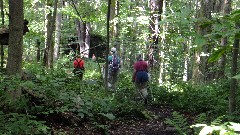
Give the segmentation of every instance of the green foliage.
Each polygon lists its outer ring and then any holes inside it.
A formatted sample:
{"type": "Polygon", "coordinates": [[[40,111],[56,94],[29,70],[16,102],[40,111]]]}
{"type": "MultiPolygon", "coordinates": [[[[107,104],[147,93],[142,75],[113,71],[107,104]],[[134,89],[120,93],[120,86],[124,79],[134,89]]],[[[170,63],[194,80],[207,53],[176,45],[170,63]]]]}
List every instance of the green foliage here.
{"type": "Polygon", "coordinates": [[[22,134],[26,135],[39,134],[45,134],[50,133],[49,129],[50,129],[49,127],[44,124],[47,124],[43,121],[36,120],[36,117],[34,116],[23,114],[16,113],[12,113],[6,114],[1,111],[0,112],[0,130],[1,134],[5,135],[12,134],[22,134]]]}
{"type": "Polygon", "coordinates": [[[190,129],[187,122],[187,119],[182,115],[178,112],[174,111],[172,115],[172,118],[166,118],[166,119],[165,123],[171,126],[175,127],[175,128],[178,132],[179,134],[186,135],[189,133],[190,133],[190,129]]]}
{"type": "Polygon", "coordinates": [[[15,97],[16,94],[17,96],[19,92],[21,94],[21,91],[23,83],[20,79],[21,78],[14,76],[10,76],[12,77],[4,78],[2,82],[1,80],[0,87],[1,93],[0,100],[1,98],[0,108],[8,110],[21,111],[27,108],[28,106],[27,104],[28,100],[26,96],[25,98],[25,95],[20,95],[19,97],[15,97]]]}
{"type": "Polygon", "coordinates": [[[172,102],[172,101],[174,98],[173,92],[172,94],[167,87],[163,86],[159,86],[155,84],[150,84],[149,87],[149,91],[151,98],[154,102],[152,103],[159,103],[163,104],[167,103],[167,104],[172,102]]]}
{"type": "Polygon", "coordinates": [[[190,126],[196,130],[197,129],[202,129],[200,130],[201,131],[197,130],[197,133],[199,133],[199,135],[213,134],[216,135],[238,135],[240,131],[240,125],[239,123],[229,122],[224,122],[223,124],[222,120],[224,116],[221,116],[219,117],[212,122],[211,123],[210,125],[202,124],[197,124],[190,126]]]}
{"type": "Polygon", "coordinates": [[[224,114],[226,111],[226,107],[228,103],[227,99],[226,101],[227,96],[227,92],[228,86],[227,88],[224,84],[228,82],[226,81],[221,85],[217,84],[221,82],[219,82],[214,83],[208,85],[204,85],[198,84],[200,85],[195,85],[188,83],[182,83],[176,84],[171,86],[168,90],[172,95],[172,97],[169,103],[173,105],[174,107],[175,108],[187,110],[190,112],[194,112],[203,113],[207,112],[210,113],[215,113],[220,114],[218,113],[224,114]]]}
{"type": "MultiPolygon", "coordinates": [[[[9,111],[10,114],[1,114],[1,121],[6,122],[6,126],[2,124],[3,129],[7,131],[13,130],[17,134],[23,134],[24,124],[35,123],[36,130],[25,129],[30,133],[37,134],[45,133],[47,130],[40,128],[46,123],[36,120],[35,114],[40,114],[49,115],[59,113],[70,112],[82,119],[93,120],[98,127],[107,130],[108,126],[102,121],[114,120],[130,114],[143,115],[149,116],[144,110],[144,106],[133,98],[136,93],[134,86],[131,82],[131,70],[122,70],[119,76],[119,80],[117,90],[113,92],[106,91],[103,86],[103,81],[101,78],[100,67],[103,63],[98,64],[86,59],[86,69],[83,82],[72,75],[72,55],[65,57],[58,60],[53,70],[49,70],[35,62],[36,49],[35,44],[38,39],[41,43],[41,50],[44,50],[45,40],[44,34],[45,28],[45,1],[41,0],[36,1],[32,0],[26,0],[24,10],[25,18],[29,20],[29,26],[30,32],[24,36],[24,69],[34,76],[25,81],[16,77],[10,78],[0,77],[0,100],[1,98],[0,108],[9,111]],[[10,99],[7,91],[14,91],[19,89],[29,92],[24,94],[17,100],[10,99]],[[34,94],[42,103],[37,103],[31,101],[32,96],[28,93],[34,94]],[[10,121],[14,123],[12,127],[7,121],[3,119],[6,115],[10,118],[15,117],[10,121]],[[19,114],[11,112],[14,108],[19,114]],[[27,112],[32,115],[21,114],[22,112],[27,112]],[[19,125],[20,129],[14,127],[19,125]]],[[[191,68],[192,55],[196,51],[202,51],[203,45],[208,45],[219,46],[221,38],[228,37],[228,43],[226,47],[218,49],[210,47],[208,62],[215,62],[224,54],[228,53],[231,47],[232,39],[239,36],[239,30],[235,28],[235,23],[238,23],[240,16],[240,10],[234,10],[230,15],[226,15],[222,17],[214,14],[211,20],[204,18],[193,18],[196,16],[195,3],[190,1],[182,1],[172,0],[171,2],[167,2],[166,9],[162,15],[163,20],[158,22],[159,27],[167,28],[159,34],[164,42],[160,42],[157,46],[163,55],[158,62],[160,61],[164,63],[164,69],[166,80],[172,83],[159,86],[157,78],[149,85],[149,93],[155,104],[159,103],[171,105],[175,109],[181,109],[185,111],[200,114],[195,117],[195,122],[206,123],[217,115],[227,113],[229,82],[225,80],[221,82],[211,82],[208,84],[203,84],[195,85],[184,82],[178,83],[182,79],[184,68],[183,64],[187,59],[191,68]],[[211,32],[206,35],[199,35],[195,28],[196,24],[202,28],[212,27],[211,32]]],[[[118,37],[113,41],[119,41],[118,44],[125,48],[126,58],[133,59],[135,54],[146,51],[146,47],[151,41],[146,40],[149,35],[149,22],[148,18],[151,13],[150,9],[144,8],[145,4],[133,2],[127,0],[120,3],[120,7],[119,14],[111,21],[118,24],[118,37]]],[[[61,34],[63,38],[76,34],[75,21],[81,19],[91,24],[91,33],[99,33],[106,36],[106,21],[107,1],[78,1],[77,10],[73,9],[72,1],[65,1],[71,3],[58,10],[63,15],[61,34]]],[[[179,133],[185,133],[187,129],[186,120],[178,113],[174,113],[174,120],[168,120],[169,124],[177,127],[179,133]]],[[[62,38],[61,43],[62,47],[67,44],[67,40],[62,38]]],[[[4,0],[5,10],[7,11],[7,2],[4,0]]],[[[131,62],[126,62],[128,67],[132,67],[131,62]]],[[[226,64],[226,71],[228,71],[230,66],[226,64]]],[[[239,79],[239,74],[232,78],[239,79]]],[[[238,1],[233,1],[236,7],[238,1]]],[[[6,16],[6,22],[9,20],[6,16]]]]}
{"type": "Polygon", "coordinates": [[[240,74],[233,76],[232,78],[239,80],[240,78],[240,74]]]}
{"type": "Polygon", "coordinates": [[[237,23],[239,23],[240,15],[240,10],[239,9],[234,11],[231,13],[231,19],[237,23]]]}
{"type": "Polygon", "coordinates": [[[213,53],[209,58],[208,61],[210,63],[217,61],[225,52],[226,54],[226,50],[227,52],[230,48],[228,45],[227,47],[223,47],[219,49],[218,49],[214,52],[213,53]]]}
{"type": "Polygon", "coordinates": [[[202,113],[198,115],[195,117],[195,118],[194,122],[197,123],[208,123],[207,119],[209,118],[207,117],[206,113],[202,113]]]}

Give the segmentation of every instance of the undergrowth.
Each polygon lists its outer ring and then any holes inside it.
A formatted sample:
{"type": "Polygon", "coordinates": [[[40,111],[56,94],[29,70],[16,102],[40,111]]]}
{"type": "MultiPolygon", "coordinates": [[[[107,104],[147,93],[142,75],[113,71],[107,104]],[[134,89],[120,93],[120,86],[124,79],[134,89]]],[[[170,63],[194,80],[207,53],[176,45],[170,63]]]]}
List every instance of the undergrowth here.
{"type": "MultiPolygon", "coordinates": [[[[1,85],[0,83],[1,94],[0,98],[2,102],[0,104],[1,111],[0,114],[0,123],[7,123],[0,126],[0,132],[7,134],[26,134],[41,134],[50,133],[50,123],[45,119],[41,118],[54,115],[56,116],[67,114],[73,116],[76,120],[69,123],[73,125],[77,125],[85,121],[89,121],[98,128],[107,129],[108,127],[106,121],[112,121],[116,119],[124,118],[130,115],[136,117],[144,117],[143,113],[145,108],[143,103],[135,100],[136,92],[134,86],[131,82],[131,76],[132,74],[130,70],[122,69],[119,78],[116,91],[109,91],[104,88],[100,72],[100,68],[103,63],[98,64],[94,62],[86,60],[85,72],[83,82],[72,74],[72,67],[66,64],[68,60],[57,64],[54,70],[48,70],[38,64],[24,64],[24,71],[27,73],[25,79],[20,79],[18,76],[8,79],[1,74],[1,85]],[[8,95],[9,91],[15,91],[20,90],[23,92],[19,98],[13,99],[8,95]]],[[[217,117],[227,114],[228,103],[227,98],[228,82],[222,81],[226,84],[217,85],[221,82],[216,82],[206,85],[194,85],[189,83],[183,82],[177,84],[159,85],[155,83],[149,83],[149,87],[150,99],[152,104],[167,104],[179,112],[173,113],[173,117],[166,120],[166,124],[168,124],[175,127],[179,133],[187,133],[192,132],[190,126],[197,123],[208,124],[217,117]],[[193,121],[189,122],[188,116],[193,117],[193,121]]],[[[225,121],[236,118],[235,116],[225,117],[225,121]]]]}

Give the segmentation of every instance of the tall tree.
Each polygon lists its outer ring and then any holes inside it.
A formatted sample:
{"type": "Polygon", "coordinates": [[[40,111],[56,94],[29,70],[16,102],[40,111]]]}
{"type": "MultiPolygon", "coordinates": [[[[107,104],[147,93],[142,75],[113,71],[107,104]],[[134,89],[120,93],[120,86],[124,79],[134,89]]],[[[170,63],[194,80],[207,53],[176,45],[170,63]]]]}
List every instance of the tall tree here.
{"type": "MultiPolygon", "coordinates": [[[[4,20],[5,22],[4,15],[4,9],[2,8],[4,8],[3,4],[4,6],[3,1],[4,0],[0,0],[1,16],[2,22],[2,26],[4,26],[4,20]]],[[[1,48],[0,52],[1,54],[1,68],[3,68],[4,60],[4,49],[3,45],[0,44],[1,48]]]]}
{"type": "MultiPolygon", "coordinates": [[[[159,40],[161,40],[159,34],[160,36],[160,27],[159,23],[162,19],[163,7],[163,5],[167,3],[164,3],[164,0],[151,0],[149,1],[150,13],[150,23],[149,27],[150,31],[150,41],[152,45],[151,45],[147,48],[152,48],[149,50],[149,54],[148,56],[150,57],[151,69],[153,69],[154,61],[153,57],[155,50],[158,54],[159,58],[156,59],[164,60],[163,59],[163,51],[161,51],[160,53],[159,48],[164,48],[164,46],[160,46],[159,44],[159,40]]],[[[162,83],[163,77],[163,66],[164,62],[162,61],[160,61],[159,68],[158,70],[160,71],[159,74],[159,83],[162,83]]],[[[165,26],[164,27],[163,25],[162,30],[165,30],[165,26]]],[[[161,43],[162,42],[164,43],[163,39],[162,39],[161,43]]],[[[163,38],[165,37],[161,37],[163,38]]]]}
{"type": "MultiPolygon", "coordinates": [[[[76,20],[77,32],[79,43],[79,48],[77,48],[79,53],[83,53],[80,55],[82,55],[87,58],[89,57],[90,40],[90,36],[91,26],[90,22],[87,22],[86,19],[82,19],[85,18],[86,18],[88,12],[82,15],[83,14],[80,14],[76,6],[77,5],[81,4],[79,3],[74,3],[74,1],[72,1],[72,3],[74,7],[75,11],[76,9],[77,14],[80,19],[76,20]]],[[[85,2],[81,3],[84,4],[85,8],[91,8],[85,5],[87,4],[85,2]]]]}
{"type": "MultiPolygon", "coordinates": [[[[225,75],[225,70],[226,60],[226,56],[227,55],[223,54],[220,59],[219,62],[219,67],[220,67],[217,77],[220,78],[224,77],[225,75]]],[[[224,2],[222,2],[222,9],[221,7],[222,11],[222,14],[225,15],[230,14],[231,8],[231,0],[224,0],[224,2]]],[[[221,40],[221,46],[223,47],[227,46],[228,39],[226,38],[228,37],[223,37],[221,40]]],[[[227,29],[222,30],[224,31],[227,29]]]]}
{"type": "Polygon", "coordinates": [[[112,0],[111,4],[110,15],[110,38],[113,42],[114,45],[120,54],[120,45],[118,41],[119,33],[119,24],[117,16],[118,16],[119,12],[119,0],[112,0]]]}
{"type": "MultiPolygon", "coordinates": [[[[207,61],[208,59],[207,54],[208,54],[210,49],[211,49],[209,44],[205,43],[199,50],[195,50],[194,59],[193,75],[192,77],[195,83],[196,82],[203,82],[207,79],[209,70],[207,61]],[[202,52],[205,55],[201,55],[202,52]]],[[[197,31],[200,36],[204,39],[203,37],[211,31],[211,26],[209,25],[205,27],[203,27],[202,23],[207,23],[208,20],[211,20],[212,2],[212,0],[202,0],[200,1],[201,5],[200,9],[198,13],[199,24],[197,27],[197,31]]]]}
{"type": "MultiPolygon", "coordinates": [[[[236,78],[231,78],[231,81],[229,95],[229,112],[232,113],[236,110],[236,107],[237,103],[236,98],[238,87],[238,86],[236,78]]],[[[233,49],[232,64],[231,75],[232,77],[236,75],[238,70],[238,64],[237,60],[238,62],[239,48],[239,41],[240,43],[239,34],[238,36],[236,35],[234,40],[233,49]]],[[[236,24],[236,28],[239,29],[240,29],[240,22],[237,22],[236,24]]]]}
{"type": "Polygon", "coordinates": [[[9,75],[13,75],[18,73],[21,74],[22,70],[22,64],[23,46],[23,31],[24,23],[23,4],[23,0],[9,0],[9,38],[8,53],[8,57],[7,62],[8,60],[7,67],[7,74],[9,75]],[[19,25],[20,24],[22,25],[19,25]]]}
{"type": "MultiPolygon", "coordinates": [[[[54,59],[57,60],[59,56],[60,41],[61,37],[61,31],[60,33],[61,29],[62,16],[62,12],[58,10],[56,11],[58,11],[56,17],[56,27],[55,38],[54,53],[54,59]]],[[[60,6],[58,6],[59,8],[57,9],[62,8],[63,4],[63,0],[60,0],[58,4],[60,6]]]]}
{"type": "Polygon", "coordinates": [[[108,58],[109,48],[110,34],[110,19],[111,5],[111,0],[108,0],[108,4],[107,19],[107,44],[105,52],[105,75],[104,79],[105,79],[104,83],[105,85],[105,89],[108,89],[108,73],[107,75],[108,71],[108,58]]]}
{"type": "Polygon", "coordinates": [[[53,62],[54,48],[54,44],[53,39],[54,39],[53,37],[55,28],[56,14],[58,0],[54,0],[54,2],[49,0],[47,0],[46,8],[47,12],[46,21],[47,21],[46,25],[47,31],[46,39],[46,43],[45,48],[46,46],[44,53],[44,66],[48,67],[49,68],[53,68],[53,62]],[[53,7],[53,9],[51,8],[48,7],[53,7]]]}
{"type": "Polygon", "coordinates": [[[159,21],[161,21],[161,16],[163,9],[162,11],[163,4],[163,0],[150,0],[149,4],[151,12],[150,17],[151,18],[150,23],[150,34],[151,32],[150,40],[151,40],[153,44],[158,44],[159,40],[159,21]]]}
{"type": "MultiPolygon", "coordinates": [[[[164,55],[164,51],[162,50],[165,50],[166,36],[165,34],[167,26],[166,25],[165,23],[162,27],[162,33],[163,33],[161,38],[161,42],[162,42],[161,46],[159,46],[160,50],[158,48],[157,52],[159,53],[158,56],[159,56],[158,60],[160,61],[159,68],[159,84],[161,84],[165,79],[165,75],[164,71],[165,73],[164,66],[165,63],[164,58],[165,60],[164,55]]],[[[166,8],[166,0],[160,0],[158,4],[159,6],[159,21],[160,21],[165,18],[166,8]],[[163,14],[163,15],[160,14],[164,13],[163,14]]],[[[153,62],[154,64],[154,61],[153,62]]]]}
{"type": "Polygon", "coordinates": [[[78,49],[79,53],[84,50],[85,50],[85,46],[86,32],[87,28],[86,30],[86,22],[81,19],[82,20],[78,20],[77,23],[77,30],[79,42],[79,46],[80,45],[78,49]]]}
{"type": "Polygon", "coordinates": [[[90,41],[90,36],[91,26],[90,22],[87,22],[86,25],[86,30],[85,28],[86,33],[85,42],[84,52],[83,53],[84,57],[88,58],[89,56],[90,41]]]}

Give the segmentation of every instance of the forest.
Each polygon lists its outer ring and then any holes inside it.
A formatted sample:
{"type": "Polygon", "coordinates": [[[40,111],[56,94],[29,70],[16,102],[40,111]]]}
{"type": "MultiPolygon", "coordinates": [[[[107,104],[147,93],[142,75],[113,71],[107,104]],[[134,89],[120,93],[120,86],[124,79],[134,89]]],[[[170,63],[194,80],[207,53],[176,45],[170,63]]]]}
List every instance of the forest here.
{"type": "Polygon", "coordinates": [[[0,59],[0,135],[7,135],[152,135],[240,135],[240,93],[239,82],[240,76],[239,72],[240,12],[240,0],[235,0],[0,0],[0,59]],[[135,66],[140,55],[142,61],[147,63],[148,80],[144,89],[147,93],[146,98],[139,90],[133,77],[136,71],[135,66]],[[109,87],[111,67],[109,60],[111,53],[119,57],[120,63],[114,86],[109,87]],[[74,62],[78,56],[84,61],[84,70],[81,70],[82,78],[75,74],[74,62]]]}

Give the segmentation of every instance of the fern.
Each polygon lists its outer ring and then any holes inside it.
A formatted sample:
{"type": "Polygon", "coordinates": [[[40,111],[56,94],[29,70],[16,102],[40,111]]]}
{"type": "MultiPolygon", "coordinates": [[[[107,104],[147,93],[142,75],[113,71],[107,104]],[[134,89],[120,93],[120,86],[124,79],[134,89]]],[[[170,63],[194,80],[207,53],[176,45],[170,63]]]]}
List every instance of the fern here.
{"type": "Polygon", "coordinates": [[[206,113],[202,113],[198,115],[195,119],[195,123],[207,123],[207,117],[206,113]]]}
{"type": "Polygon", "coordinates": [[[215,120],[211,122],[211,125],[201,124],[197,124],[190,127],[195,128],[200,128],[200,130],[197,130],[197,133],[199,133],[199,135],[213,134],[216,135],[238,135],[238,134],[240,130],[240,124],[231,122],[228,122],[222,123],[222,119],[226,116],[221,116],[215,119],[215,120]]]}
{"type": "Polygon", "coordinates": [[[185,134],[189,133],[189,129],[190,129],[188,125],[186,117],[185,119],[184,116],[179,113],[175,111],[174,111],[172,115],[173,117],[172,119],[166,118],[166,119],[165,123],[169,125],[174,127],[177,131],[179,134],[185,134]]]}
{"type": "Polygon", "coordinates": [[[217,117],[213,122],[212,120],[211,125],[220,125],[222,123],[222,119],[226,116],[221,116],[217,117]]]}

